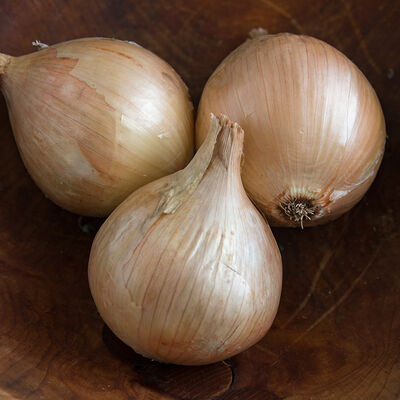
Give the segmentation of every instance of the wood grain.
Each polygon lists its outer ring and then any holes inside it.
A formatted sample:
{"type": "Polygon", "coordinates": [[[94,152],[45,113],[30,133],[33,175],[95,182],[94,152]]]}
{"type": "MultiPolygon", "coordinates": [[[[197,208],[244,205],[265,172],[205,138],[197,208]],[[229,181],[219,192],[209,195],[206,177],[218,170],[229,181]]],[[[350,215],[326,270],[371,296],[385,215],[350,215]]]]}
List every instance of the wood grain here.
{"type": "Polygon", "coordinates": [[[313,35],[335,46],[356,63],[374,86],[381,100],[387,123],[388,139],[384,160],[376,181],[360,204],[342,218],[325,226],[303,230],[273,230],[282,250],[284,266],[284,284],[280,309],[272,329],[260,343],[224,363],[195,368],[168,366],[145,360],[121,344],[103,324],[95,309],[87,284],[87,260],[94,233],[89,227],[99,227],[101,220],[83,219],[61,210],[46,199],[35,186],[23,167],[14,142],[4,100],[0,101],[0,399],[133,399],[310,400],[392,400],[400,398],[400,229],[400,181],[398,155],[400,151],[400,116],[398,112],[400,57],[398,50],[400,9],[398,2],[366,0],[319,1],[289,0],[210,1],[156,0],[149,2],[105,0],[61,0],[21,1],[2,0],[0,4],[0,52],[18,56],[32,51],[31,41],[38,40],[51,44],[74,38],[92,36],[116,37],[136,41],[165,59],[181,74],[197,104],[205,81],[222,59],[243,40],[252,28],[262,26],[272,33],[284,31],[313,35]]]}

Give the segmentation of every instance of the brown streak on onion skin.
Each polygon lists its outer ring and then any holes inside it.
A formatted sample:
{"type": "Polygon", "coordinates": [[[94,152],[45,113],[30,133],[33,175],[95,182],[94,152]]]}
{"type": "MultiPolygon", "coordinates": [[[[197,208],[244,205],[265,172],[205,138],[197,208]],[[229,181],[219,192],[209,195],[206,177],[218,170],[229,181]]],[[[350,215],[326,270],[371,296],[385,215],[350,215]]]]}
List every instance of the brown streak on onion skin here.
{"type": "Polygon", "coordinates": [[[138,67],[143,68],[143,65],[134,57],[128,55],[120,51],[116,51],[112,49],[110,49],[103,47],[95,47],[99,50],[103,51],[110,52],[116,55],[129,59],[129,60],[134,62],[138,67]]]}

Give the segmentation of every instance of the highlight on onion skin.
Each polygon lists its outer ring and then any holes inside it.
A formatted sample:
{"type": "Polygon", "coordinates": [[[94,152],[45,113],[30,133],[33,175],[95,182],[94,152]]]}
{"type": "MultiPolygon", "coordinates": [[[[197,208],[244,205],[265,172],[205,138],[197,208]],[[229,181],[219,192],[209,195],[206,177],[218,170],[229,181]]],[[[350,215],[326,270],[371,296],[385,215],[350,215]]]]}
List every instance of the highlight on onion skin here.
{"type": "Polygon", "coordinates": [[[207,364],[228,358],[248,348],[263,337],[271,325],[278,309],[282,280],[282,268],[280,252],[269,227],[246,195],[240,179],[240,161],[242,153],[243,133],[240,127],[221,116],[212,118],[209,134],[193,159],[185,169],[144,186],[132,194],[110,215],[97,234],[90,253],[89,268],[90,289],[99,312],[106,323],[118,337],[137,352],[147,357],[164,362],[188,365],[207,364]]]}
{"type": "Polygon", "coordinates": [[[295,227],[313,226],[335,219],[350,209],[361,199],[375,178],[383,156],[386,136],[384,118],[380,104],[374,90],[359,69],[340,52],[331,46],[315,38],[291,34],[261,35],[247,41],[224,59],[207,82],[201,98],[196,124],[196,141],[198,147],[205,138],[209,126],[208,117],[210,112],[224,114],[241,125],[246,133],[244,151],[243,183],[249,195],[258,207],[266,216],[271,225],[295,227]]]}
{"type": "Polygon", "coordinates": [[[27,170],[45,195],[61,207],[78,214],[92,216],[106,216],[133,191],[144,184],[181,169],[188,163],[193,155],[193,109],[186,86],[171,66],[149,51],[131,42],[100,38],[88,38],[61,43],[21,57],[11,57],[0,53],[0,87],[5,97],[16,142],[27,170]]]}

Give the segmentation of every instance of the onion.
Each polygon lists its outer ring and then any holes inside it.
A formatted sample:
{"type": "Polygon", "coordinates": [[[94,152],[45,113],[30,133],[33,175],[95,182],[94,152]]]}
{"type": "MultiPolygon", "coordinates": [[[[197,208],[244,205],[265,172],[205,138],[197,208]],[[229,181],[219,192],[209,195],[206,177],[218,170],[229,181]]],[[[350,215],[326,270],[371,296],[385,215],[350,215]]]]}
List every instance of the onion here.
{"type": "Polygon", "coordinates": [[[92,294],[101,316],[115,334],[136,351],[148,357],[162,361],[190,365],[206,364],[224,359],[246,349],[266,334],[276,314],[281,292],[282,270],[280,253],[270,229],[246,195],[240,179],[240,161],[242,152],[243,132],[239,126],[222,117],[218,120],[214,117],[206,140],[185,169],[144,186],[132,194],[110,215],[97,234],[92,247],[89,262],[89,281],[92,294]]]}
{"type": "Polygon", "coordinates": [[[174,172],[184,167],[193,156],[193,111],[186,87],[171,66],[149,51],[131,42],[99,38],[90,38],[70,41],[49,47],[39,44],[42,50],[28,55],[14,58],[0,53],[0,73],[1,87],[7,102],[11,122],[19,150],[27,170],[45,195],[61,207],[76,213],[91,216],[106,216],[126,197],[137,188],[151,181],[174,172]]]}
{"type": "Polygon", "coordinates": [[[270,224],[285,226],[310,226],[320,224],[338,217],[356,204],[369,188],[377,172],[383,156],[385,140],[385,122],[378,99],[373,89],[359,69],[340,52],[322,41],[309,37],[290,34],[260,36],[246,42],[223,60],[206,84],[201,98],[196,126],[197,145],[202,144],[209,125],[208,116],[210,112],[223,113],[241,125],[246,133],[244,149],[245,161],[242,176],[244,185],[250,196],[267,217],[270,224]]]}

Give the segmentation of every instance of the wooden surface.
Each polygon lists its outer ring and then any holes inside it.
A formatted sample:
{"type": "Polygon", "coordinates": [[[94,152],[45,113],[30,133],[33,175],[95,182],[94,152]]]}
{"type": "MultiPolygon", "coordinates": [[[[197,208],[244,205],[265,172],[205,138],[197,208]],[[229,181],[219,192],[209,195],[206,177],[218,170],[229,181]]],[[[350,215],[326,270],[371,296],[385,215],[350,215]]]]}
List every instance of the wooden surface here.
{"type": "Polygon", "coordinates": [[[284,282],[281,304],[273,328],[259,344],[224,363],[194,368],[163,365],[144,359],[127,348],[106,328],[96,312],[87,284],[87,260],[94,233],[87,228],[100,226],[101,221],[84,219],[61,210],[44,198],[27,174],[18,155],[11,131],[4,100],[0,101],[0,399],[126,399],[315,400],[392,400],[400,398],[400,232],[399,228],[400,198],[399,154],[400,150],[399,84],[400,70],[399,39],[400,2],[384,0],[307,1],[303,0],[194,1],[186,0],[123,1],[109,0],[0,0],[0,51],[14,56],[33,51],[31,42],[37,39],[50,44],[84,36],[105,36],[136,41],[170,62],[187,83],[196,105],[206,79],[224,56],[242,42],[251,28],[262,26],[272,33],[286,31],[313,35],[337,47],[358,65],[376,89],[381,100],[387,123],[388,139],[384,160],[376,181],[361,203],[349,213],[329,225],[305,230],[273,230],[283,252],[284,282]]]}

